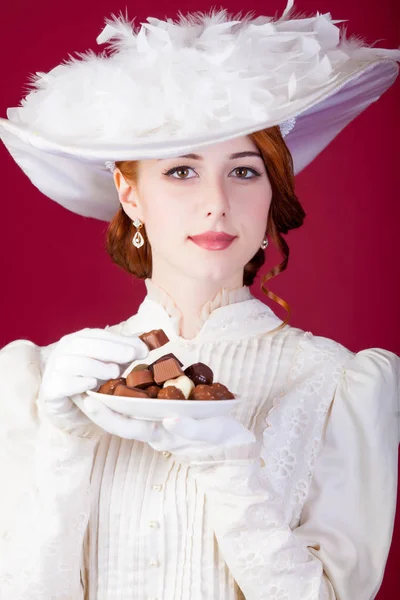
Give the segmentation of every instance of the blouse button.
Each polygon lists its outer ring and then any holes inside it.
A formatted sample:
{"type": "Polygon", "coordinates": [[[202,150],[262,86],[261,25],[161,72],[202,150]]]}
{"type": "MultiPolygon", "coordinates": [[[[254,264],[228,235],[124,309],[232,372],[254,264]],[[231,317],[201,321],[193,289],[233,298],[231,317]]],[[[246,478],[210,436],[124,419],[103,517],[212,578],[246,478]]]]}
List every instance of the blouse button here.
{"type": "Polygon", "coordinates": [[[165,458],[167,458],[171,456],[171,452],[167,451],[163,451],[162,454],[165,458]]]}
{"type": "Polygon", "coordinates": [[[158,567],[159,565],[159,561],[155,559],[151,559],[153,560],[150,560],[149,565],[152,567],[158,567]]]}
{"type": "Polygon", "coordinates": [[[157,485],[153,485],[152,488],[154,491],[158,491],[158,492],[162,490],[162,485],[160,484],[155,484],[157,485]]]}
{"type": "Polygon", "coordinates": [[[156,521],[150,521],[148,524],[150,528],[157,528],[159,527],[159,523],[156,521]]]}

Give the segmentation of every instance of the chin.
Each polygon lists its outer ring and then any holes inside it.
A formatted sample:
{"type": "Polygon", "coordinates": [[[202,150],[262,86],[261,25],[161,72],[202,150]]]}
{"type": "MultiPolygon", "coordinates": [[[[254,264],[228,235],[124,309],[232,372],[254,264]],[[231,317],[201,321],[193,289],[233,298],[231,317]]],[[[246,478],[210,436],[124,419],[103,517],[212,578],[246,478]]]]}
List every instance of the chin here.
{"type": "Polygon", "coordinates": [[[197,281],[203,281],[205,285],[209,285],[211,283],[219,283],[223,284],[223,282],[229,280],[234,277],[237,272],[237,269],[218,268],[212,267],[209,265],[204,265],[203,270],[199,264],[198,264],[184,270],[187,272],[189,271],[189,276],[197,281]]]}

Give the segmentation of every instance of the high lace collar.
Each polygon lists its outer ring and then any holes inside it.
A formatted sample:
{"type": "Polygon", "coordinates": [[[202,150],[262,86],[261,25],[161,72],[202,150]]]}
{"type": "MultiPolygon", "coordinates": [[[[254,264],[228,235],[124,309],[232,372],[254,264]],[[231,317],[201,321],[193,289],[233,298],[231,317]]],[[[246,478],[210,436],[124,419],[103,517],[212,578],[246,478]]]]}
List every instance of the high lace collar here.
{"type": "Polygon", "coordinates": [[[180,326],[182,315],[179,309],[170,295],[150,279],[145,279],[147,294],[138,309],[137,315],[128,320],[125,325],[125,334],[138,328],[142,331],[148,331],[152,329],[163,329],[171,341],[178,341],[192,345],[200,341],[214,340],[219,337],[230,338],[249,334],[251,329],[256,331],[262,319],[267,330],[272,329],[282,322],[268,306],[253,296],[248,286],[243,286],[232,289],[223,288],[210,300],[205,303],[201,309],[196,325],[196,333],[194,338],[183,338],[180,333],[180,326]]]}
{"type": "MultiPolygon", "coordinates": [[[[240,286],[233,289],[221,288],[212,299],[204,303],[198,316],[195,328],[196,334],[201,330],[206,322],[214,311],[225,306],[251,299],[253,297],[248,286],[240,286]]],[[[155,302],[165,310],[170,318],[178,325],[179,332],[182,314],[172,297],[152,280],[148,278],[145,282],[147,293],[146,299],[155,302]]]]}

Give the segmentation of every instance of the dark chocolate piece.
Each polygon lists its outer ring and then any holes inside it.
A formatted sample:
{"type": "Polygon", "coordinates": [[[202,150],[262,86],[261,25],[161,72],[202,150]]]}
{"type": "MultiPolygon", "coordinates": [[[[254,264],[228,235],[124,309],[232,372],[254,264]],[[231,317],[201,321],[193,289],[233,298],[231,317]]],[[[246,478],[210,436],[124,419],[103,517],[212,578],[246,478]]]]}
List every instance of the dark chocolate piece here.
{"type": "Polygon", "coordinates": [[[210,367],[200,362],[189,366],[185,369],[184,374],[188,376],[194,383],[196,385],[200,385],[202,384],[209,385],[213,383],[213,372],[210,367]]]}
{"type": "Polygon", "coordinates": [[[149,350],[152,350],[161,347],[170,341],[165,332],[161,329],[156,330],[152,330],[143,334],[139,336],[142,341],[148,346],[149,350]]]}

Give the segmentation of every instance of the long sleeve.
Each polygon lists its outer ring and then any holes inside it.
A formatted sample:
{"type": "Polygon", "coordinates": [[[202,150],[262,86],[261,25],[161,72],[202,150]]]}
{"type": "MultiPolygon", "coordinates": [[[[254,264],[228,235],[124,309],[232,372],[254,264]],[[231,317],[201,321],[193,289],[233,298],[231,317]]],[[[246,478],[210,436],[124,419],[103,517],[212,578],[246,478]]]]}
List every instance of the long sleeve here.
{"type": "Polygon", "coordinates": [[[83,594],[80,573],[84,533],[87,525],[90,509],[90,475],[92,466],[95,441],[90,439],[76,438],[55,429],[52,425],[40,421],[37,414],[36,402],[41,380],[41,349],[27,340],[17,340],[0,351],[1,429],[0,477],[4,485],[0,500],[0,598],[6,600],[42,600],[47,597],[56,600],[82,600],[83,594]]]}
{"type": "Polygon", "coordinates": [[[262,468],[254,446],[238,448],[235,457],[232,451],[223,458],[193,464],[199,484],[203,487],[209,502],[215,534],[224,559],[247,600],[372,600],[380,586],[392,536],[397,490],[397,451],[399,436],[398,411],[399,358],[392,353],[377,348],[353,354],[346,364],[329,410],[309,492],[303,507],[299,527],[290,528],[285,507],[286,499],[279,494],[270,481],[267,467],[262,468]]]}
{"type": "Polygon", "coordinates": [[[322,562],[335,591],[337,600],[369,600],[375,598],[382,581],[393,532],[397,493],[399,425],[399,388],[400,360],[395,354],[379,349],[368,349],[360,352],[350,360],[335,396],[325,433],[323,447],[315,467],[312,485],[302,512],[300,526],[294,531],[297,539],[309,547],[322,562]]]}

